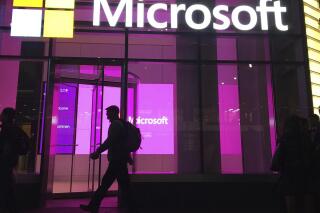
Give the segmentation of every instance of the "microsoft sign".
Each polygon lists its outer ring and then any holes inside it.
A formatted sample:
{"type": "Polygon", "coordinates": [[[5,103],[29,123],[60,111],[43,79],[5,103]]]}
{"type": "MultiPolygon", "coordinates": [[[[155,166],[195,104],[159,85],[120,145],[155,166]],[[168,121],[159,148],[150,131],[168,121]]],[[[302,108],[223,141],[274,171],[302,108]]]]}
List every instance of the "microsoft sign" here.
{"type": "MultiPolygon", "coordinates": [[[[125,25],[128,29],[132,27],[143,28],[147,22],[150,26],[157,29],[177,29],[179,25],[178,15],[183,15],[187,26],[195,30],[202,30],[210,28],[217,30],[228,30],[232,25],[237,29],[243,31],[249,31],[256,27],[259,21],[263,31],[269,30],[269,22],[268,17],[273,16],[277,30],[282,31],[288,31],[289,27],[283,23],[282,15],[287,12],[287,8],[281,5],[281,1],[264,0],[260,0],[260,4],[255,7],[244,5],[240,5],[232,9],[227,5],[217,5],[213,8],[209,8],[205,5],[201,4],[195,4],[187,6],[186,4],[175,4],[155,3],[146,7],[143,0],[138,0],[135,6],[133,0],[120,0],[116,7],[112,10],[108,0],[94,0],[93,12],[93,26],[101,26],[101,16],[105,16],[109,26],[114,27],[118,24],[121,15],[125,15],[125,25]],[[162,21],[157,20],[156,15],[160,11],[168,13],[168,20],[162,21]],[[194,20],[194,13],[201,13],[203,17],[202,21],[194,20]],[[240,20],[240,14],[247,14],[250,19],[244,22],[240,20]]],[[[11,36],[36,37],[61,38],[73,38],[74,34],[74,20],[75,0],[13,0],[13,7],[11,29],[11,36]]]]}
{"type": "Polygon", "coordinates": [[[159,29],[165,29],[167,28],[178,29],[178,13],[184,13],[186,23],[191,29],[198,30],[202,30],[208,28],[211,23],[213,18],[215,19],[212,28],[216,30],[226,30],[233,24],[234,27],[240,30],[245,31],[252,30],[257,24],[259,19],[261,22],[261,30],[269,30],[268,17],[268,13],[274,14],[276,28],[281,31],[288,31],[288,25],[283,24],[282,13],[288,12],[287,11],[286,7],[281,6],[280,1],[264,0],[260,0],[260,5],[254,8],[250,6],[244,5],[237,6],[231,12],[228,5],[217,5],[211,11],[207,6],[200,4],[194,4],[188,7],[186,4],[172,4],[158,3],[152,4],[145,13],[145,6],[143,1],[139,0],[135,8],[136,8],[137,19],[133,20],[133,0],[121,0],[113,13],[107,0],[94,0],[93,25],[96,26],[100,26],[101,7],[111,27],[116,26],[122,13],[125,13],[125,27],[133,27],[133,22],[135,21],[138,28],[143,28],[145,25],[145,14],[148,22],[152,27],[159,29]],[[156,12],[161,11],[170,12],[170,20],[160,22],[156,20],[155,16],[156,12]],[[242,23],[239,19],[240,13],[247,13],[250,18],[248,23],[242,23]],[[204,18],[201,22],[198,22],[193,19],[193,14],[197,12],[202,13],[204,18]],[[267,2],[271,2],[274,4],[269,6],[268,7],[267,2]]]}

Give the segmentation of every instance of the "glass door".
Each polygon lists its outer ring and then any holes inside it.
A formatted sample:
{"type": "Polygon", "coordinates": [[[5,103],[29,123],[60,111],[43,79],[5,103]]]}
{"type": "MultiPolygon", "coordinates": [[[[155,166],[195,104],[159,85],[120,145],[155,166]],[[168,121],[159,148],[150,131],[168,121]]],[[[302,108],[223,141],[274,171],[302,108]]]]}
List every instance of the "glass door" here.
{"type": "MultiPolygon", "coordinates": [[[[51,130],[51,149],[55,159],[54,162],[53,193],[74,193],[89,192],[95,190],[99,184],[108,165],[107,153],[103,153],[99,159],[94,161],[89,158],[89,154],[95,150],[107,137],[107,131],[109,126],[109,122],[106,117],[104,109],[111,105],[116,105],[120,107],[121,97],[121,65],[81,65],[57,64],[55,68],[55,79],[52,116],[53,120],[51,130]]],[[[128,87],[128,113],[135,118],[136,83],[134,79],[130,79],[128,87]]],[[[111,188],[111,190],[117,190],[116,182],[111,188]]]]}

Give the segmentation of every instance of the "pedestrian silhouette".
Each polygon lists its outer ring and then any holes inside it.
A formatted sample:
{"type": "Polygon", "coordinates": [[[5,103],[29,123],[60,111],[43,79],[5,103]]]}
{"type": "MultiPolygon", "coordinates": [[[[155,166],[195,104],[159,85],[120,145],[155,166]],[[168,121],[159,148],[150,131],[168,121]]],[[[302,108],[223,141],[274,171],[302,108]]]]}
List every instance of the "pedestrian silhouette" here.
{"type": "Polygon", "coordinates": [[[28,149],[29,139],[27,135],[16,125],[15,118],[16,114],[14,108],[5,108],[1,114],[1,123],[2,121],[0,136],[0,200],[0,212],[18,212],[17,208],[14,191],[15,183],[13,172],[14,168],[17,166],[19,155],[26,154],[28,149]]]}
{"type": "Polygon", "coordinates": [[[294,115],[288,118],[285,122],[283,133],[278,140],[278,145],[275,156],[277,159],[276,167],[279,173],[279,184],[280,190],[285,199],[286,207],[288,213],[313,213],[314,211],[309,185],[309,174],[311,162],[312,145],[309,130],[308,120],[294,115]]]}
{"type": "Polygon", "coordinates": [[[108,190],[114,181],[117,180],[120,189],[123,195],[124,202],[127,206],[130,212],[135,212],[131,194],[130,183],[127,164],[132,161],[130,156],[130,152],[126,147],[126,131],[125,126],[123,121],[119,119],[119,107],[113,105],[106,108],[107,119],[111,122],[110,126],[108,130],[108,137],[100,147],[94,152],[90,154],[90,158],[94,159],[98,159],[101,154],[106,150],[108,150],[108,158],[109,164],[105,174],[104,175],[101,184],[95,192],[91,199],[90,203],[87,205],[80,205],[80,208],[85,211],[96,213],[99,209],[101,203],[107,190],[108,190]]]}

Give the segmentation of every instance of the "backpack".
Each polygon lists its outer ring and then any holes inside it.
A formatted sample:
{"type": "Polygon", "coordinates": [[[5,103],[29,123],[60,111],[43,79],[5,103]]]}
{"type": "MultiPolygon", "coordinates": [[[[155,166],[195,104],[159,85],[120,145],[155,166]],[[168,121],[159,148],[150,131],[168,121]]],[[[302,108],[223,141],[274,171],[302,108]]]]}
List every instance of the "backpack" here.
{"type": "Polygon", "coordinates": [[[142,139],[140,129],[138,128],[128,121],[123,121],[125,127],[126,135],[125,141],[126,143],[126,147],[129,152],[135,152],[140,148],[142,139]]]}

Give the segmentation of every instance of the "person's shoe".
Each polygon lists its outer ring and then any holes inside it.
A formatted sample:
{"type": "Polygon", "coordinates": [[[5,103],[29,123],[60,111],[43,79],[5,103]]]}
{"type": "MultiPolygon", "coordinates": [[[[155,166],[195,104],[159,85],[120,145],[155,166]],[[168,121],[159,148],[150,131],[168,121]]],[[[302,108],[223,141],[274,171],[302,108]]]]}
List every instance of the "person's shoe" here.
{"type": "Polygon", "coordinates": [[[81,208],[84,212],[85,211],[92,213],[98,213],[98,209],[94,208],[89,205],[87,205],[81,204],[80,206],[80,210],[81,208]]]}

